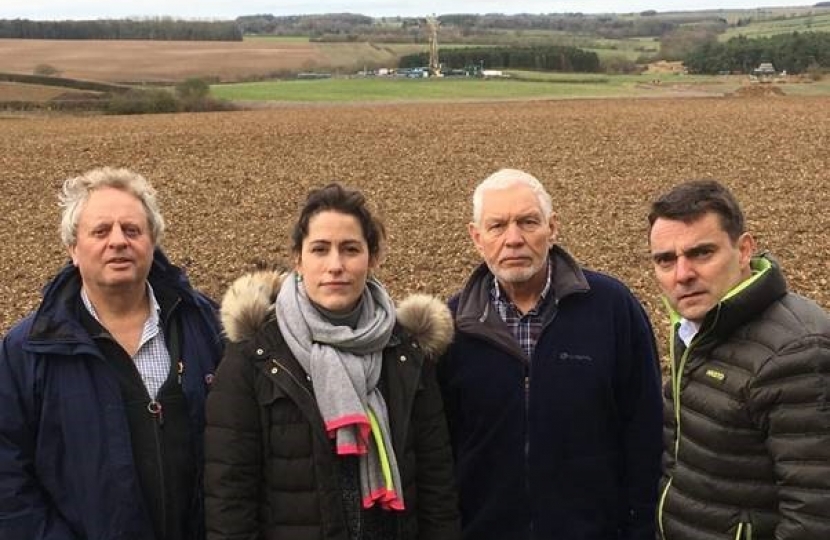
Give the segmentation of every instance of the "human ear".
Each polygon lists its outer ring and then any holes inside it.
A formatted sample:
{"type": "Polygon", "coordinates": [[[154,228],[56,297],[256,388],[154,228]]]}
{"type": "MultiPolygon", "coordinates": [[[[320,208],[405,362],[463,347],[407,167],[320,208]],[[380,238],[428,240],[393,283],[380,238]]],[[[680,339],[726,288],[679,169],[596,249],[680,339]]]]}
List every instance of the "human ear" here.
{"type": "Polygon", "coordinates": [[[76,246],[74,245],[70,245],[72,246],[66,246],[66,250],[68,255],[72,261],[73,265],[77,267],[78,263],[75,254],[75,250],[76,246]]]}
{"type": "Polygon", "coordinates": [[[756,243],[750,232],[745,232],[738,238],[738,248],[740,252],[740,262],[742,268],[749,268],[750,260],[756,249],[756,243]]]}
{"type": "Polygon", "coordinates": [[[549,242],[551,246],[556,242],[558,235],[559,230],[558,217],[555,213],[551,213],[548,224],[550,229],[549,242]]]}
{"type": "Polygon", "coordinates": [[[471,222],[468,225],[468,232],[477,250],[481,254],[483,254],[483,247],[481,241],[481,233],[478,227],[475,223],[471,222]]]}

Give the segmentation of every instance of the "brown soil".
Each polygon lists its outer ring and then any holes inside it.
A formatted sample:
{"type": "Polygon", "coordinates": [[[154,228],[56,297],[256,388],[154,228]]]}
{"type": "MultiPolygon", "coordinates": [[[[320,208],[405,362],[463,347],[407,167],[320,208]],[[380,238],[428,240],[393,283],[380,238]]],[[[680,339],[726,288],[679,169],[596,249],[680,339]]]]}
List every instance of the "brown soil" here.
{"type": "Polygon", "coordinates": [[[57,40],[0,39],[0,72],[32,73],[37,65],[46,64],[59,69],[62,77],[115,82],[166,82],[177,81],[190,77],[216,78],[223,80],[232,80],[254,76],[261,76],[284,69],[299,70],[324,60],[319,51],[308,43],[272,41],[204,42],[57,40]]]}
{"type": "Polygon", "coordinates": [[[740,97],[753,97],[786,96],[785,92],[779,87],[774,85],[757,83],[757,84],[746,85],[737,89],[733,95],[740,97]]]}
{"type": "Polygon", "coordinates": [[[561,223],[560,242],[586,265],[616,275],[630,285],[645,304],[664,342],[666,321],[653,279],[648,256],[646,214],[650,199],[673,184],[688,178],[716,177],[730,185],[741,200],[760,247],[771,250],[783,264],[792,288],[830,308],[830,192],[829,188],[830,153],[817,150],[830,147],[830,98],[790,98],[777,100],[697,99],[575,101],[294,107],[242,112],[132,117],[0,117],[0,165],[3,171],[3,195],[0,199],[0,285],[2,289],[1,332],[36,305],[42,284],[67,260],[58,238],[57,191],[63,179],[100,165],[127,166],[144,174],[158,187],[169,228],[165,246],[174,261],[186,266],[193,282],[218,299],[233,278],[259,265],[289,264],[288,231],[299,205],[309,188],[337,179],[363,189],[385,217],[390,235],[388,256],[378,275],[398,298],[417,290],[445,297],[458,288],[479,259],[466,233],[472,189],[479,180],[500,167],[516,167],[535,173],[552,192],[561,223]]]}
{"type": "Polygon", "coordinates": [[[64,88],[37,85],[5,82],[0,82],[0,102],[7,101],[23,101],[42,102],[51,100],[65,92],[64,88]]]}

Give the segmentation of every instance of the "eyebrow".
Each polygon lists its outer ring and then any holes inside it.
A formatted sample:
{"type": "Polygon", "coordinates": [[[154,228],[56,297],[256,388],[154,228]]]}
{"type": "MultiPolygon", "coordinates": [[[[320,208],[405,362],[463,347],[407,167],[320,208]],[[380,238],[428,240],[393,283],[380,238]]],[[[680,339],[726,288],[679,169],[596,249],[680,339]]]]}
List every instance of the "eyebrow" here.
{"type": "MultiPolygon", "coordinates": [[[[516,215],[513,219],[516,221],[527,219],[537,219],[542,220],[543,218],[542,213],[538,211],[534,210],[535,211],[530,211],[516,215]]],[[[499,222],[503,222],[507,220],[507,217],[503,215],[487,216],[483,220],[484,223],[499,222]]]]}
{"type": "Polygon", "coordinates": [[[713,242],[704,242],[690,247],[678,253],[675,251],[666,250],[666,251],[653,252],[651,256],[653,260],[665,259],[675,259],[682,255],[687,257],[692,257],[700,254],[704,252],[717,249],[717,244],[713,242]]]}
{"type": "MultiPolygon", "coordinates": [[[[317,244],[330,245],[336,243],[331,240],[327,239],[311,239],[308,244],[317,244]]],[[[360,239],[346,239],[339,242],[339,245],[358,244],[358,245],[362,243],[360,239]]]]}

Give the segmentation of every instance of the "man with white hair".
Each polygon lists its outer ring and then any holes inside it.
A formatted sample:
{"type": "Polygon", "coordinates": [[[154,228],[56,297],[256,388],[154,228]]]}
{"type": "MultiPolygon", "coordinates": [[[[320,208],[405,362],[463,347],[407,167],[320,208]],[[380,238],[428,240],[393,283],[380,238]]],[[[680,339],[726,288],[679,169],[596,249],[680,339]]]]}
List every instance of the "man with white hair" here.
{"type": "Polygon", "coordinates": [[[67,180],[63,185],[61,237],[71,260],[46,287],[40,307],[6,334],[0,350],[0,540],[198,540],[204,538],[202,491],[202,438],[206,392],[223,350],[215,304],[192,288],[181,270],[170,263],[158,246],[165,228],[153,188],[139,175],[125,169],[101,168],[67,180]]]}
{"type": "Polygon", "coordinates": [[[484,180],[475,190],[469,233],[484,262],[473,272],[462,291],[449,300],[455,319],[455,340],[438,367],[452,440],[465,540],[561,540],[653,540],[661,450],[661,408],[659,368],[652,330],[643,308],[623,284],[608,276],[582,268],[556,242],[558,227],[550,196],[536,178],[520,170],[502,169],[484,180]]]}

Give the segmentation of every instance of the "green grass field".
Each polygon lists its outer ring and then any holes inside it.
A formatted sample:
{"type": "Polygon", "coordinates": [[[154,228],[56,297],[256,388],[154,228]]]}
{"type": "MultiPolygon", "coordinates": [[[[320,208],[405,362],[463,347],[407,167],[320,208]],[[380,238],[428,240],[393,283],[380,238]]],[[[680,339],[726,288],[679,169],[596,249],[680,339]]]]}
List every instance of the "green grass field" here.
{"type": "Polygon", "coordinates": [[[407,101],[501,99],[560,98],[567,97],[601,97],[631,95],[631,89],[621,84],[611,84],[600,79],[593,83],[562,81],[524,81],[491,79],[487,80],[454,78],[430,79],[369,78],[365,79],[341,79],[305,80],[250,83],[211,86],[212,94],[221,99],[253,101],[328,102],[392,101],[407,101]]]}
{"type": "Polygon", "coordinates": [[[824,10],[816,14],[782,19],[753,21],[747,26],[731,28],[719,36],[719,41],[726,41],[731,38],[741,35],[751,38],[767,37],[778,34],[796,32],[818,31],[825,32],[830,31],[830,11],[824,10]]]}
{"type": "Polygon", "coordinates": [[[498,79],[448,78],[436,79],[366,78],[278,81],[215,85],[210,88],[215,97],[236,101],[333,102],[430,101],[513,99],[550,99],[649,96],[679,94],[691,92],[706,92],[714,95],[734,90],[738,83],[720,78],[700,76],[656,75],[623,75],[510,72],[512,78],[498,79]]]}
{"type": "Polygon", "coordinates": [[[364,68],[392,67],[397,66],[401,56],[427,51],[427,44],[393,44],[361,42],[361,43],[312,43],[328,60],[331,66],[342,66],[347,70],[354,72],[364,68]]]}
{"type": "MultiPolygon", "coordinates": [[[[215,97],[235,101],[266,101],[307,103],[320,102],[344,103],[352,102],[443,101],[524,99],[569,99],[627,97],[680,97],[729,95],[750,82],[744,76],[681,75],[670,73],[653,73],[634,75],[621,75],[512,71],[504,71],[508,77],[503,79],[451,78],[409,79],[389,77],[337,78],[315,80],[292,80],[212,85],[211,90],[215,97]]],[[[785,94],[796,96],[830,96],[830,76],[821,81],[800,83],[795,79],[778,85],[785,94]]]]}

